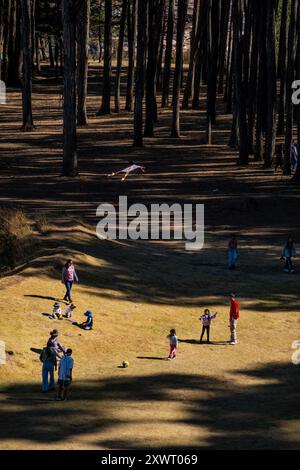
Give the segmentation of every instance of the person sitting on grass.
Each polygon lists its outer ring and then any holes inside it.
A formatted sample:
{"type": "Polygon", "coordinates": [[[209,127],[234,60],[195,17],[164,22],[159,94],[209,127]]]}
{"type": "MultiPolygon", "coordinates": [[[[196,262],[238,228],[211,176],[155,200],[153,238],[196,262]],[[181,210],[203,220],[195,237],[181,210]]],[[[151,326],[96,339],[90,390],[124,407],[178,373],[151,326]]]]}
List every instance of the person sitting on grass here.
{"type": "Polygon", "coordinates": [[[204,311],[204,315],[200,316],[199,319],[202,323],[202,331],[200,339],[200,343],[204,342],[203,341],[203,337],[206,330],[207,336],[207,343],[210,343],[210,326],[212,319],[216,318],[217,314],[218,313],[212,314],[211,314],[209,309],[205,309],[204,311]]]}
{"type": "Polygon", "coordinates": [[[292,260],[292,258],[296,256],[296,249],[295,244],[291,236],[290,235],[282,251],[282,255],[281,259],[285,259],[286,265],[284,271],[284,272],[289,273],[294,273],[294,268],[292,260]]]}
{"type": "Polygon", "coordinates": [[[50,314],[49,319],[55,319],[62,320],[62,310],[59,302],[55,302],[53,306],[53,311],[51,315],[50,314]]]}
{"type": "Polygon", "coordinates": [[[76,307],[74,304],[72,304],[66,309],[65,316],[66,318],[70,319],[72,316],[73,311],[77,308],[76,307]]]}
{"type": "Polygon", "coordinates": [[[92,330],[93,328],[93,315],[92,311],[87,310],[84,314],[87,318],[88,319],[84,322],[80,324],[77,322],[73,321],[73,325],[79,326],[81,328],[85,330],[92,330]]]}
{"type": "Polygon", "coordinates": [[[74,366],[74,361],[72,357],[72,349],[67,349],[65,356],[61,360],[59,366],[59,376],[58,381],[59,387],[57,396],[56,400],[62,401],[66,400],[69,389],[72,382],[72,373],[74,366]]]}
{"type": "Polygon", "coordinates": [[[176,351],[178,347],[178,338],[176,334],[176,330],[171,328],[170,333],[167,337],[169,339],[170,345],[170,350],[168,358],[168,360],[172,360],[176,358],[176,351]]]}

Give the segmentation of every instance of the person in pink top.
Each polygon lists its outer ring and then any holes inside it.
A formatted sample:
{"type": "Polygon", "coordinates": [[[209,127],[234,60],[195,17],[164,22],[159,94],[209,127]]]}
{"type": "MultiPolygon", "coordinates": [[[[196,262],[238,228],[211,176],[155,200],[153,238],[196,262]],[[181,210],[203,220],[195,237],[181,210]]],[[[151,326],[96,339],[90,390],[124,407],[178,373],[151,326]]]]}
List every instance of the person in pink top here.
{"type": "Polygon", "coordinates": [[[62,283],[65,284],[66,288],[66,293],[64,297],[64,300],[69,302],[72,303],[71,292],[74,281],[78,282],[78,279],[75,268],[71,259],[69,259],[66,263],[62,271],[62,283]]]}

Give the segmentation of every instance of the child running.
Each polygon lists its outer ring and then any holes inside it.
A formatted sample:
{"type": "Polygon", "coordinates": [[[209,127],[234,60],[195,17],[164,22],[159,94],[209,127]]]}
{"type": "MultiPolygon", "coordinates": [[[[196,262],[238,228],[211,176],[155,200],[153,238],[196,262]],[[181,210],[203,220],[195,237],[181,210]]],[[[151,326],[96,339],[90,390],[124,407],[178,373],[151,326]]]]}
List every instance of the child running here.
{"type": "Polygon", "coordinates": [[[112,172],[112,173],[107,175],[108,177],[112,177],[121,174],[125,174],[123,178],[120,180],[123,182],[126,180],[130,173],[144,173],[145,171],[145,167],[135,164],[132,160],[130,163],[130,166],[125,168],[121,170],[116,172],[112,172]]]}
{"type": "Polygon", "coordinates": [[[176,334],[176,330],[171,328],[170,333],[167,337],[169,339],[170,345],[170,350],[168,358],[168,360],[172,360],[176,358],[176,350],[178,347],[178,338],[176,334]]]}
{"type": "Polygon", "coordinates": [[[202,323],[202,331],[200,339],[200,341],[201,345],[203,341],[203,337],[206,330],[207,336],[207,342],[209,345],[210,341],[210,325],[212,320],[217,317],[217,311],[215,314],[211,314],[208,308],[204,310],[204,315],[200,316],[199,319],[202,323]]]}

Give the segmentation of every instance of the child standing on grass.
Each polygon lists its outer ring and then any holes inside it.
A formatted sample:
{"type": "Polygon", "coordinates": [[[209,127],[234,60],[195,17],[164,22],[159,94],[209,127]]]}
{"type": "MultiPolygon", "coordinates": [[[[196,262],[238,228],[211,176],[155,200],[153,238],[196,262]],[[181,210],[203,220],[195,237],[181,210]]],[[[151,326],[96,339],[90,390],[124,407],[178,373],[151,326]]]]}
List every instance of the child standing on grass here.
{"type": "Polygon", "coordinates": [[[170,333],[167,337],[169,339],[170,345],[170,350],[168,358],[168,360],[172,360],[176,358],[176,350],[178,346],[178,338],[176,334],[176,330],[171,328],[170,333]]]}
{"type": "Polygon", "coordinates": [[[210,326],[212,319],[216,318],[217,314],[218,313],[212,314],[210,313],[209,309],[205,309],[204,311],[204,315],[200,316],[199,319],[202,323],[202,331],[200,339],[200,342],[201,344],[206,330],[207,336],[207,343],[210,343],[210,326]]]}
{"type": "Polygon", "coordinates": [[[70,386],[72,382],[72,373],[74,366],[74,361],[72,357],[72,349],[67,349],[65,356],[61,359],[59,367],[59,377],[58,381],[59,387],[57,396],[55,400],[62,400],[62,401],[66,400],[68,391],[70,386]]]}

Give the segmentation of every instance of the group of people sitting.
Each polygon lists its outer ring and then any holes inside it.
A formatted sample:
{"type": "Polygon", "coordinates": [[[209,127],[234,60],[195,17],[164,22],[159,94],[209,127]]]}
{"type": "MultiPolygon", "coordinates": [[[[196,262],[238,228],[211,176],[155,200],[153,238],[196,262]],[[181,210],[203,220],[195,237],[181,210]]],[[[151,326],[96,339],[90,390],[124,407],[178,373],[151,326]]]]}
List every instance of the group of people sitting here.
{"type": "Polygon", "coordinates": [[[64,315],[60,303],[56,301],[53,306],[53,309],[52,314],[49,315],[49,319],[59,320],[63,320],[63,318],[65,318],[71,321],[73,325],[79,326],[81,328],[85,330],[92,330],[93,328],[93,313],[90,309],[84,313],[84,316],[87,317],[85,321],[83,323],[79,323],[72,318],[73,311],[76,309],[76,305],[72,304],[68,306],[64,315]]]}

